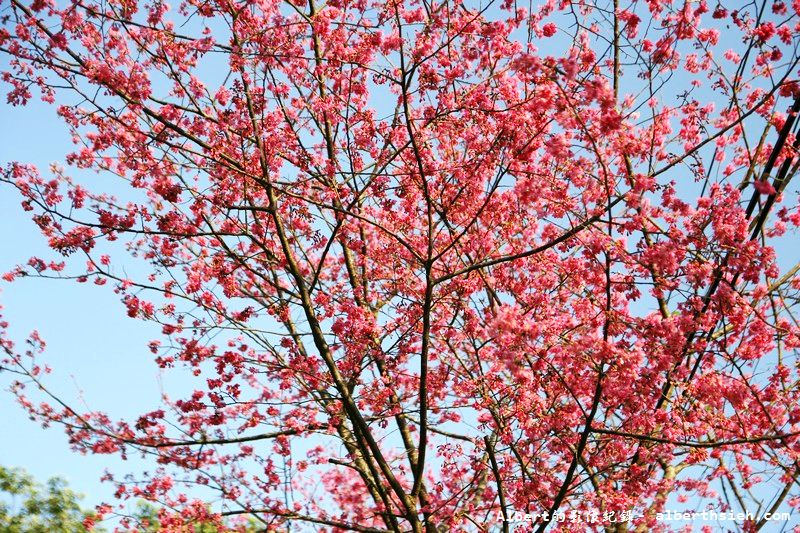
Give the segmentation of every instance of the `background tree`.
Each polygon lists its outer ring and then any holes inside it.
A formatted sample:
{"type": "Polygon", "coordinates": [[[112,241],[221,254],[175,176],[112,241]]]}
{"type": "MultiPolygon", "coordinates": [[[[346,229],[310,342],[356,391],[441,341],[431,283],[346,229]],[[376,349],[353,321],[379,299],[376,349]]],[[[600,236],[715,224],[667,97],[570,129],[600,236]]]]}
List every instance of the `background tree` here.
{"type": "MultiPolygon", "coordinates": [[[[80,505],[81,496],[69,489],[65,481],[59,478],[50,478],[43,487],[23,470],[0,466],[0,530],[4,533],[83,533],[88,531],[103,532],[103,528],[98,526],[95,512],[82,509],[80,505]]],[[[146,502],[139,502],[130,516],[124,516],[122,522],[128,531],[143,533],[157,532],[163,530],[158,517],[164,513],[153,505],[146,502]]],[[[189,523],[183,528],[184,533],[216,533],[221,530],[216,525],[207,523],[189,523]]],[[[223,531],[231,529],[245,533],[255,531],[255,526],[252,522],[248,525],[232,526],[223,526],[223,531]]]]}
{"type": "Polygon", "coordinates": [[[0,531],[7,533],[82,533],[88,531],[84,526],[84,521],[91,518],[92,513],[81,509],[79,496],[67,487],[64,481],[58,478],[50,478],[44,487],[36,482],[21,469],[12,469],[0,466],[0,531]]]}
{"type": "Polygon", "coordinates": [[[45,424],[61,423],[78,452],[150,455],[159,468],[139,478],[110,476],[120,498],[142,497],[161,504],[160,529],[167,531],[233,516],[252,517],[268,530],[438,531],[503,528],[511,511],[538,513],[527,529],[653,531],[670,528],[656,513],[680,501],[751,513],[737,526],[752,532],[768,525],[770,513],[800,506],[800,430],[796,256],[790,244],[800,222],[796,196],[798,4],[772,0],[710,4],[705,0],[548,0],[528,7],[509,1],[351,0],[187,0],[171,7],[159,0],[4,0],[0,47],[8,59],[9,103],[23,105],[37,89],[71,130],[76,149],[45,174],[25,163],[9,163],[3,175],[61,259],[35,257],[5,276],[10,281],[28,275],[106,284],[120,296],[129,317],[160,324],[163,335],[149,345],[156,365],[197,377],[196,391],[126,421],[99,410],[78,409],[48,390],[38,334],[21,351],[5,336],[5,369],[20,375],[11,388],[27,410],[45,424]]]}

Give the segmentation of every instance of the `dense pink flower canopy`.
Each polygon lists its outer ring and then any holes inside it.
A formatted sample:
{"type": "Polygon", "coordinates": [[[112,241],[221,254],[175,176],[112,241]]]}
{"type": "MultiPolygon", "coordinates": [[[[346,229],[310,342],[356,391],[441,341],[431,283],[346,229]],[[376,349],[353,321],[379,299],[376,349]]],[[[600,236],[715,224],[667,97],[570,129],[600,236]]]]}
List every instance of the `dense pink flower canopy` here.
{"type": "MultiPolygon", "coordinates": [[[[41,423],[63,425],[74,448],[86,454],[144,454],[157,467],[132,479],[109,473],[121,501],[141,497],[161,504],[161,529],[178,532],[202,519],[236,531],[244,517],[271,531],[509,531],[515,512],[530,515],[516,531],[666,531],[686,526],[659,520],[659,513],[683,503],[749,513],[737,526],[748,532],[768,527],[769,513],[800,508],[800,402],[797,237],[800,220],[796,181],[800,1],[612,0],[481,0],[183,0],[2,0],[0,43],[8,102],[18,106],[41,96],[70,129],[76,149],[47,171],[16,161],[2,168],[3,194],[17,194],[54,252],[7,272],[5,281],[41,275],[104,285],[119,296],[129,318],[158,323],[163,334],[148,346],[154,365],[190,376],[194,393],[171,397],[134,420],[119,420],[112,412],[86,410],[50,391],[38,333],[23,350],[3,333],[3,370],[17,374],[11,390],[41,423]]],[[[99,506],[96,521],[115,512],[117,503],[99,506]]]]}

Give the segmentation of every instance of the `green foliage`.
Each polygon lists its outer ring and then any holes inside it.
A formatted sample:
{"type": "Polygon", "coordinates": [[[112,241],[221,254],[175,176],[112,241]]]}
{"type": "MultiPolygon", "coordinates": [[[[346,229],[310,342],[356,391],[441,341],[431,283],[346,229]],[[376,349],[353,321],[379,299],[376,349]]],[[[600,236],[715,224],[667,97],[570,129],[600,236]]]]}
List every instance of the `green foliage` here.
{"type": "Polygon", "coordinates": [[[44,484],[37,483],[32,477],[22,470],[0,466],[0,533],[83,533],[87,531],[82,522],[90,513],[82,510],[79,504],[81,496],[68,488],[64,480],[53,477],[44,484]]]}
{"type": "MultiPolygon", "coordinates": [[[[80,503],[82,496],[68,488],[64,480],[56,477],[50,479],[44,484],[39,483],[22,469],[4,467],[0,464],[0,533],[90,533],[83,525],[84,519],[94,513],[81,508],[80,503]]],[[[157,533],[161,530],[158,518],[158,507],[148,502],[140,501],[130,523],[138,533],[157,533]]],[[[191,533],[218,533],[219,529],[214,524],[199,523],[191,526],[191,533]]],[[[246,525],[239,526],[236,530],[245,533],[259,531],[254,520],[246,525]]],[[[104,529],[94,526],[91,533],[102,533],[104,529]]]]}

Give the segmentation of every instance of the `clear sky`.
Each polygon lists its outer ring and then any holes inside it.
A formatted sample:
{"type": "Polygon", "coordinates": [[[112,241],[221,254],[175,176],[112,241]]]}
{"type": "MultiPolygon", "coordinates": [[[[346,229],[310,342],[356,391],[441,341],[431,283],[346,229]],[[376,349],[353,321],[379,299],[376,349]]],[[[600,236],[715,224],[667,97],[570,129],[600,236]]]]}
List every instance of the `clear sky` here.
{"type": "MultiPolygon", "coordinates": [[[[46,380],[68,399],[82,398],[88,408],[104,410],[118,416],[134,416],[158,404],[161,388],[158,371],[146,346],[147,341],[155,337],[155,332],[144,322],[127,318],[122,305],[110,286],[100,287],[63,280],[23,279],[12,283],[0,282],[0,303],[13,340],[20,342],[36,328],[48,345],[42,360],[53,366],[53,374],[46,380]]],[[[87,495],[86,504],[110,497],[114,487],[98,481],[105,468],[113,467],[116,472],[133,472],[143,465],[134,457],[125,465],[115,456],[83,456],[70,451],[67,439],[61,428],[53,427],[45,430],[29,419],[10,393],[5,392],[13,377],[7,373],[0,373],[0,411],[3,423],[0,427],[0,465],[22,467],[41,480],[56,475],[66,478],[74,489],[87,495]]],[[[66,127],[55,115],[55,108],[33,99],[25,108],[14,108],[6,104],[4,94],[0,102],[0,165],[13,160],[34,163],[45,173],[52,162],[59,162],[72,147],[66,127]]],[[[19,194],[11,187],[3,183],[0,187],[0,271],[5,272],[36,254],[50,259],[44,238],[21,207],[19,194]]]]}

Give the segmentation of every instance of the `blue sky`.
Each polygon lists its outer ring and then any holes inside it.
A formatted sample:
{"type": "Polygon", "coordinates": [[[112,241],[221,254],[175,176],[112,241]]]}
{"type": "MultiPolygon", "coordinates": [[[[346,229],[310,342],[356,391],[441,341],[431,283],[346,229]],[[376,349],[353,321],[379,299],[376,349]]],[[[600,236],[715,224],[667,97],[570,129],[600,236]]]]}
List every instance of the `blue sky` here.
{"type": "MultiPolygon", "coordinates": [[[[0,302],[13,339],[20,342],[34,329],[38,330],[48,345],[43,359],[53,367],[53,374],[46,380],[69,399],[81,397],[88,408],[106,410],[120,416],[132,416],[158,403],[161,389],[158,372],[145,345],[156,333],[146,324],[127,318],[117,296],[109,288],[60,280],[22,279],[12,283],[0,283],[0,302]]],[[[142,464],[134,457],[125,465],[115,456],[82,456],[71,451],[61,428],[53,427],[45,430],[29,419],[10,394],[3,392],[0,396],[0,408],[4,421],[0,429],[0,464],[24,468],[41,480],[56,475],[64,477],[74,489],[88,495],[86,503],[98,501],[111,495],[114,487],[98,481],[105,468],[114,467],[118,471],[134,471],[142,464]]],[[[34,163],[44,172],[50,163],[61,161],[71,146],[66,126],[56,117],[54,108],[33,99],[26,108],[10,107],[3,97],[0,106],[3,126],[0,130],[0,163],[16,160],[34,163]]],[[[4,215],[0,223],[0,271],[5,272],[34,255],[52,257],[41,234],[21,207],[18,195],[9,185],[0,188],[0,210],[4,215]]],[[[0,387],[6,389],[13,376],[0,373],[0,387]]]]}

